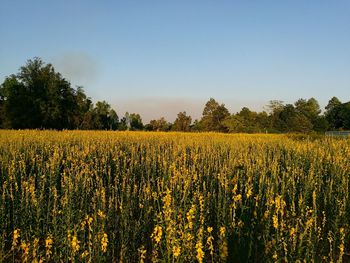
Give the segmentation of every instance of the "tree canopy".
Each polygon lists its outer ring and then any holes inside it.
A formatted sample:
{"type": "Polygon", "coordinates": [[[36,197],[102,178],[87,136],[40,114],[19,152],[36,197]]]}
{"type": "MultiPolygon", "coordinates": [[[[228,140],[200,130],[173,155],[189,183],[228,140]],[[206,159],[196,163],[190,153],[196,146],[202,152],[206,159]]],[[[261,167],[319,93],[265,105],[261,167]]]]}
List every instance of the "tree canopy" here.
{"type": "Polygon", "coordinates": [[[223,132],[227,131],[227,127],[224,124],[224,120],[229,116],[229,112],[225,106],[224,104],[219,104],[215,99],[211,98],[210,99],[205,105],[203,112],[201,121],[202,129],[206,131],[212,131],[223,132]]]}
{"type": "Polygon", "coordinates": [[[1,127],[5,128],[24,129],[116,129],[118,125],[118,117],[116,113],[106,101],[98,102],[94,106],[90,98],[87,97],[82,87],[72,88],[70,83],[62,77],[60,73],[56,72],[51,64],[45,64],[39,57],[32,60],[28,60],[25,66],[21,67],[18,74],[7,77],[0,87],[0,97],[1,127]]]}
{"type": "Polygon", "coordinates": [[[343,103],[336,96],[330,99],[323,114],[316,98],[299,99],[293,104],[286,104],[282,101],[274,100],[267,105],[267,111],[255,112],[244,106],[238,113],[230,113],[224,104],[218,102],[212,97],[205,103],[200,120],[195,120],[192,124],[192,117],[184,111],[179,112],[174,123],[170,123],[163,117],[151,120],[148,124],[144,125],[140,113],[127,113],[120,119],[115,111],[107,101],[99,101],[94,104],[91,98],[87,96],[81,86],[74,88],[51,64],[47,64],[39,58],[30,59],[20,68],[18,73],[8,76],[0,86],[0,127],[8,129],[76,129],[168,131],[180,131],[184,132],[193,131],[197,132],[204,131],[227,132],[261,133],[270,132],[323,132],[329,130],[350,130],[350,102],[343,103]]]}

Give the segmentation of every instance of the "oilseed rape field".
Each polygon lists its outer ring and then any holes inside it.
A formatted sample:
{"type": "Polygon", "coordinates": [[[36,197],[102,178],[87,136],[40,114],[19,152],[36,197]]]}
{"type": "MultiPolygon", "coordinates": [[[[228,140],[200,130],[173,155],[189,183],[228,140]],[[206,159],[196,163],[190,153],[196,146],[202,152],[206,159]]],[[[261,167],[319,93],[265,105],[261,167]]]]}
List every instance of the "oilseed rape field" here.
{"type": "Polygon", "coordinates": [[[114,132],[94,131],[4,131],[0,135],[0,262],[275,262],[350,262],[349,230],[350,216],[349,190],[350,162],[350,139],[319,138],[314,140],[286,135],[237,135],[209,133],[114,132]]]}

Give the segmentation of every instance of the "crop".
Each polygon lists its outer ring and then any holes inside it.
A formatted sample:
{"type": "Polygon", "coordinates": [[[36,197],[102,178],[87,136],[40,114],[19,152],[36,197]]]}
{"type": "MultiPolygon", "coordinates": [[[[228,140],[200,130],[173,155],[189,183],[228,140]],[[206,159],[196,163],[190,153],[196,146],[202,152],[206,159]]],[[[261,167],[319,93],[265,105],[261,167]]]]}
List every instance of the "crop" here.
{"type": "Polygon", "coordinates": [[[325,138],[295,140],[284,135],[233,135],[210,133],[170,133],[71,131],[0,131],[0,261],[7,262],[92,262],[304,262],[340,262],[349,260],[350,247],[349,242],[350,205],[349,201],[350,151],[350,141],[325,138]]]}

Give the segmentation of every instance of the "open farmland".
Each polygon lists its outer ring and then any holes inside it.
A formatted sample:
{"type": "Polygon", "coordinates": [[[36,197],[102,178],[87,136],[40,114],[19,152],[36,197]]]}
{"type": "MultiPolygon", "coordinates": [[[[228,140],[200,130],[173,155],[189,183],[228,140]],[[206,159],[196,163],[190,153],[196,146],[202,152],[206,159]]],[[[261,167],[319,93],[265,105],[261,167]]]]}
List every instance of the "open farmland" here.
{"type": "Polygon", "coordinates": [[[97,132],[85,131],[0,131],[0,261],[9,262],[71,261],[120,262],[267,262],[279,261],[334,262],[349,261],[349,228],[350,212],[349,195],[350,157],[350,141],[325,138],[311,141],[298,139],[284,135],[231,135],[208,133],[97,132]]]}

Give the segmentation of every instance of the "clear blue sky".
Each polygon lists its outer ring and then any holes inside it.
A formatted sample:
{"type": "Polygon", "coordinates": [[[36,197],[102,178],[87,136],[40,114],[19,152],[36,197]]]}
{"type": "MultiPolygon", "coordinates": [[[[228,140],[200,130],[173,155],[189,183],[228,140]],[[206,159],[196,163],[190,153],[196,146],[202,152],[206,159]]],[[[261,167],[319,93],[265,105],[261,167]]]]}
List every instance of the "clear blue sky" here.
{"type": "Polygon", "coordinates": [[[0,83],[8,75],[15,73],[29,59],[37,56],[50,63],[75,85],[83,85],[88,95],[95,100],[108,100],[121,116],[126,111],[140,113],[145,121],[163,116],[173,120],[177,112],[185,110],[195,118],[200,116],[205,102],[212,97],[225,104],[234,113],[244,105],[259,111],[269,100],[276,99],[291,103],[300,98],[316,97],[323,108],[332,95],[343,101],[350,101],[350,1],[295,0],[291,1],[250,1],[199,0],[155,1],[151,0],[129,1],[52,1],[2,0],[0,7],[0,83]]]}

